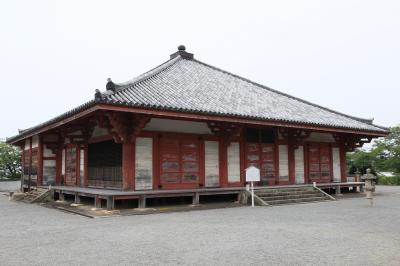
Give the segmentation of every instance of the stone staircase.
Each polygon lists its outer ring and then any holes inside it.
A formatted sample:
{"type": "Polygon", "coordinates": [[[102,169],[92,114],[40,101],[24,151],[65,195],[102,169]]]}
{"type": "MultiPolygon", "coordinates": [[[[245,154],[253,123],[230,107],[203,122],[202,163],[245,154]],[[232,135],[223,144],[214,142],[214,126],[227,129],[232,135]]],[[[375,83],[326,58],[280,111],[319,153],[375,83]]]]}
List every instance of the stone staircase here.
{"type": "Polygon", "coordinates": [[[260,205],[274,205],[295,204],[313,202],[330,201],[334,199],[323,192],[313,187],[295,187],[291,188],[264,188],[255,190],[255,194],[258,198],[258,201],[263,204],[257,204],[260,205]]]}
{"type": "Polygon", "coordinates": [[[39,202],[43,200],[49,196],[51,192],[50,190],[42,188],[35,188],[37,189],[33,189],[29,192],[23,193],[26,194],[22,197],[18,197],[20,198],[18,199],[15,197],[13,198],[16,200],[19,200],[26,203],[32,203],[39,202]]]}

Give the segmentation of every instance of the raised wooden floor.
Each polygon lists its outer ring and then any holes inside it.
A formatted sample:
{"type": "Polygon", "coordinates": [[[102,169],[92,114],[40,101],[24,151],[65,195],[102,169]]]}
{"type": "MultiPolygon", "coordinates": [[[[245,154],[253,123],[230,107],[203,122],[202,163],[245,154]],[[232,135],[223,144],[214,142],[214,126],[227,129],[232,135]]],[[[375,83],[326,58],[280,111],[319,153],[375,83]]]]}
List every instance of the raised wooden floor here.
{"type": "Polygon", "coordinates": [[[245,188],[241,187],[221,188],[206,188],[190,189],[168,190],[135,191],[125,191],[105,189],[80,187],[60,186],[53,186],[52,189],[60,195],[60,199],[63,200],[65,194],[74,195],[76,204],[80,201],[79,196],[89,197],[93,197],[95,201],[95,207],[99,207],[99,200],[103,199],[107,200],[107,209],[114,209],[114,200],[129,199],[138,199],[139,203],[139,208],[145,208],[147,198],[155,198],[178,197],[185,197],[183,196],[193,197],[193,204],[195,205],[199,204],[199,197],[202,195],[210,195],[233,194],[238,194],[245,188]]]}
{"type": "MultiPolygon", "coordinates": [[[[100,207],[100,201],[104,198],[107,202],[107,209],[114,209],[114,200],[131,199],[138,199],[139,208],[146,208],[146,199],[151,198],[182,197],[187,196],[193,198],[193,204],[195,205],[199,204],[199,197],[204,195],[238,194],[246,189],[246,187],[213,188],[182,189],[166,190],[155,190],[133,191],[126,191],[107,189],[82,187],[62,186],[53,186],[52,188],[59,196],[62,201],[65,194],[75,196],[75,202],[80,203],[80,196],[94,198],[95,203],[95,207],[100,207]]],[[[317,184],[317,187],[324,189],[331,188],[335,189],[337,194],[339,194],[342,187],[358,187],[363,188],[365,182],[345,182],[343,183],[331,183],[317,184]]],[[[311,184],[300,184],[296,185],[261,186],[255,187],[255,190],[266,189],[287,188],[304,187],[309,187],[314,186],[311,184]]]]}

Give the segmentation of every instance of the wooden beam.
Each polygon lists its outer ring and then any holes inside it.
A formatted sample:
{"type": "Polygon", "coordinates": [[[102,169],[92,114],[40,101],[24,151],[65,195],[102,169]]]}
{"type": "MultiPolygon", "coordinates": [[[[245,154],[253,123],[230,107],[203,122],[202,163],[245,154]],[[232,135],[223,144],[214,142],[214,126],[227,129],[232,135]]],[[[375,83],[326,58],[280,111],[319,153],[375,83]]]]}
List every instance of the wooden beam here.
{"type": "Polygon", "coordinates": [[[244,118],[227,116],[213,115],[209,115],[197,113],[189,113],[173,111],[163,110],[158,110],[146,108],[142,108],[127,106],[119,106],[107,104],[97,104],[98,109],[104,110],[108,110],[128,112],[155,116],[162,117],[173,117],[179,119],[187,119],[203,121],[217,121],[231,123],[237,123],[258,125],[267,126],[273,126],[293,128],[311,130],[323,132],[336,132],[356,134],[361,134],[376,137],[386,136],[388,133],[383,132],[369,131],[358,130],[334,127],[318,126],[307,124],[301,123],[274,121],[259,120],[248,118],[244,118]]]}

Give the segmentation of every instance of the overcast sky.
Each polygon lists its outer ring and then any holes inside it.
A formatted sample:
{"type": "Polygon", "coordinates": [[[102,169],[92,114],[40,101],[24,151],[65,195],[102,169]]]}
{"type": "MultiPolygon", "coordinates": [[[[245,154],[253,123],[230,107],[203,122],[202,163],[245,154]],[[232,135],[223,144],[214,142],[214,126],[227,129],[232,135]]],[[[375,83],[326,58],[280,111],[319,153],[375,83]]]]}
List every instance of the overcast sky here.
{"type": "Polygon", "coordinates": [[[18,128],[27,128],[52,118],[93,98],[95,89],[105,90],[106,79],[110,77],[116,82],[124,82],[167,60],[181,43],[199,60],[284,92],[351,115],[367,118],[374,117],[376,125],[393,126],[400,123],[400,1],[215,1],[38,1],[3,1],[0,5],[0,75],[1,81],[0,126],[0,137],[9,137],[16,134],[18,128]]]}

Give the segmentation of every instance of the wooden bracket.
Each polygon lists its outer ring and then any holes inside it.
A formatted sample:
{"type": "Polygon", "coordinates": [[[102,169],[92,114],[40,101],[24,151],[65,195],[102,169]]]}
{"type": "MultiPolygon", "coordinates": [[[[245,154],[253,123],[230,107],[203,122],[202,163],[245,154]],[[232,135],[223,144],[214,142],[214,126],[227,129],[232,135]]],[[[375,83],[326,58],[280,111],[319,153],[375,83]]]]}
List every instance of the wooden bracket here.
{"type": "Polygon", "coordinates": [[[105,116],[108,118],[109,124],[109,131],[112,135],[116,143],[129,143],[134,142],[136,136],[137,136],[150,120],[151,118],[147,116],[129,113],[119,112],[114,112],[108,111],[110,112],[105,112],[105,116]]]}
{"type": "Polygon", "coordinates": [[[88,130],[87,125],[83,125],[79,124],[80,125],[71,125],[67,127],[66,128],[65,133],[65,137],[69,139],[70,143],[80,144],[84,144],[87,142],[88,138],[88,130]]]}
{"type": "Polygon", "coordinates": [[[334,137],[337,142],[341,142],[344,144],[345,150],[349,152],[353,151],[357,148],[358,148],[362,147],[365,143],[369,143],[372,141],[372,137],[366,137],[358,135],[342,134],[343,135],[338,134],[334,134],[334,137]]]}
{"type": "Polygon", "coordinates": [[[56,131],[52,131],[54,132],[47,132],[40,135],[40,140],[42,144],[46,146],[46,148],[51,150],[53,154],[57,154],[58,151],[60,147],[60,133],[56,131]]]}
{"type": "Polygon", "coordinates": [[[234,124],[221,122],[208,122],[207,124],[211,132],[215,135],[222,137],[222,138],[226,143],[229,146],[233,138],[241,135],[243,130],[243,126],[238,124],[234,124]]]}
{"type": "Polygon", "coordinates": [[[279,128],[279,131],[282,136],[287,140],[289,141],[293,141],[294,145],[294,148],[298,148],[298,146],[302,145],[306,139],[310,136],[311,132],[311,131],[301,129],[283,128],[279,128]]]}

